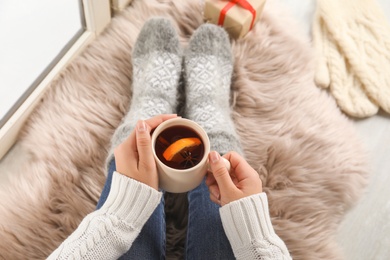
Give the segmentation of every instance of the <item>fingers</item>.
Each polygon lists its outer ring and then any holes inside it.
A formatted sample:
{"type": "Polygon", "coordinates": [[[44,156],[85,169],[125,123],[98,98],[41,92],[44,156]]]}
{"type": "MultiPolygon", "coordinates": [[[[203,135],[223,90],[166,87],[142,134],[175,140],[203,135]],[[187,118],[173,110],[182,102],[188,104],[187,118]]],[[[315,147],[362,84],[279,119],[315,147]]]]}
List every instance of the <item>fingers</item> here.
{"type": "Polygon", "coordinates": [[[177,116],[176,114],[162,114],[164,115],[159,115],[146,120],[145,121],[146,124],[149,125],[150,129],[154,129],[155,128],[160,124],[165,121],[174,118],[178,117],[177,116]]]}
{"type": "Polygon", "coordinates": [[[226,190],[233,189],[236,187],[235,186],[226,167],[224,162],[216,151],[212,151],[209,155],[209,159],[212,173],[221,191],[226,190]]]}
{"type": "Polygon", "coordinates": [[[206,176],[206,178],[205,182],[207,186],[209,186],[217,183],[216,182],[216,181],[212,173],[212,172],[209,171],[206,176]]]}
{"type": "Polygon", "coordinates": [[[257,174],[254,170],[242,156],[235,152],[230,152],[224,155],[224,157],[230,162],[232,170],[233,168],[235,175],[235,177],[238,179],[235,181],[239,181],[257,174]]]}
{"type": "Polygon", "coordinates": [[[137,164],[129,163],[134,161],[137,162],[138,160],[138,154],[136,150],[137,149],[132,147],[134,146],[135,148],[135,135],[132,135],[132,136],[128,138],[122,143],[115,148],[114,152],[116,167],[116,171],[129,177],[131,177],[130,173],[136,171],[137,169],[137,164]]]}
{"type": "Polygon", "coordinates": [[[160,115],[147,120],[142,120],[138,121],[136,127],[126,139],[119,145],[115,148],[114,153],[116,165],[116,170],[122,174],[146,184],[158,190],[158,177],[155,162],[152,151],[151,137],[150,133],[152,129],[156,128],[159,124],[169,119],[177,117],[176,113],[168,115],[160,115]]]}
{"type": "MultiPolygon", "coordinates": [[[[132,131],[128,138],[120,145],[129,149],[128,153],[130,153],[131,158],[137,161],[139,159],[137,146],[136,137],[136,131],[132,131]]],[[[177,115],[175,114],[165,114],[163,115],[155,116],[155,117],[148,119],[144,121],[149,127],[149,133],[150,135],[150,130],[155,128],[161,123],[167,120],[177,117],[177,115]]]]}
{"type": "Polygon", "coordinates": [[[177,114],[162,114],[164,115],[159,115],[146,120],[138,120],[136,127],[136,131],[133,131],[129,138],[131,141],[131,135],[136,135],[136,147],[133,145],[130,146],[135,150],[134,152],[138,154],[139,161],[138,166],[139,170],[149,171],[155,165],[152,150],[150,131],[155,128],[160,124],[165,121],[177,117],[177,114]]]}
{"type": "MultiPolygon", "coordinates": [[[[155,128],[160,124],[165,121],[174,118],[178,117],[177,116],[176,114],[162,114],[164,115],[159,115],[148,119],[143,121],[147,124],[151,130],[155,128]]],[[[135,140],[135,131],[132,131],[128,138],[123,142],[131,143],[131,140],[135,140]]],[[[134,148],[136,148],[135,146],[134,148]]]]}
{"type": "Polygon", "coordinates": [[[214,202],[222,206],[245,197],[260,193],[262,192],[262,183],[256,171],[249,165],[245,159],[235,152],[231,152],[223,156],[230,162],[231,168],[231,172],[228,171],[224,162],[217,152],[213,151],[209,155],[212,176],[207,176],[206,183],[210,192],[210,199],[214,202]]]}
{"type": "Polygon", "coordinates": [[[221,200],[221,196],[215,197],[217,196],[210,191],[210,200],[216,204],[220,205],[221,207],[222,205],[221,200]]]}
{"type": "Polygon", "coordinates": [[[249,164],[245,159],[235,152],[230,152],[223,156],[230,161],[234,173],[232,176],[233,182],[238,189],[242,191],[242,196],[247,196],[263,192],[262,191],[262,182],[258,174],[249,164]]]}
{"type": "Polygon", "coordinates": [[[152,152],[151,140],[150,133],[150,129],[146,122],[142,120],[141,120],[137,122],[136,129],[136,143],[138,154],[139,160],[138,165],[138,169],[143,172],[147,172],[152,170],[155,164],[154,165],[154,160],[152,152]]]}
{"type": "Polygon", "coordinates": [[[205,182],[208,187],[210,194],[210,199],[215,203],[221,205],[220,199],[221,199],[220,191],[212,172],[208,172],[206,176],[206,178],[205,182]]]}

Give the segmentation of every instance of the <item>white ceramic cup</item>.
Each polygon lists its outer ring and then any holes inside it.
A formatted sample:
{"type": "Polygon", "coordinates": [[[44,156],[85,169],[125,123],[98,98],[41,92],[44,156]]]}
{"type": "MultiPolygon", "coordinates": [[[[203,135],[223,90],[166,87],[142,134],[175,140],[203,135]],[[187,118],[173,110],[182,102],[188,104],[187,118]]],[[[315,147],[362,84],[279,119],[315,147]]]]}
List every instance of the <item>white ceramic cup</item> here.
{"type": "MultiPolygon", "coordinates": [[[[159,176],[159,187],[167,192],[176,193],[181,193],[189,191],[197,187],[202,181],[209,167],[208,162],[208,156],[210,152],[210,142],[206,132],[202,127],[195,122],[184,118],[173,118],[175,119],[170,119],[160,124],[154,131],[152,135],[152,148],[159,176]],[[204,152],[203,157],[197,165],[187,169],[177,169],[169,167],[160,160],[156,154],[155,147],[157,138],[164,130],[174,126],[182,126],[187,127],[195,131],[200,138],[204,146],[204,152]]],[[[227,168],[230,169],[230,163],[226,160],[227,164],[227,168]]]]}

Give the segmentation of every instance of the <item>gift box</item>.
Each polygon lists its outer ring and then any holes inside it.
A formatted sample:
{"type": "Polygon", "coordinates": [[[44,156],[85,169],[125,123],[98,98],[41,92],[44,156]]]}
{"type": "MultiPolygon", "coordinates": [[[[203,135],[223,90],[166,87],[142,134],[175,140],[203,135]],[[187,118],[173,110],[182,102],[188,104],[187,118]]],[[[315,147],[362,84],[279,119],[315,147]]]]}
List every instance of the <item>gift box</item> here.
{"type": "Polygon", "coordinates": [[[265,0],[206,0],[204,10],[204,17],[206,21],[218,25],[223,26],[230,36],[234,38],[241,38],[245,36],[253,27],[256,22],[259,18],[265,4],[265,0]]]}

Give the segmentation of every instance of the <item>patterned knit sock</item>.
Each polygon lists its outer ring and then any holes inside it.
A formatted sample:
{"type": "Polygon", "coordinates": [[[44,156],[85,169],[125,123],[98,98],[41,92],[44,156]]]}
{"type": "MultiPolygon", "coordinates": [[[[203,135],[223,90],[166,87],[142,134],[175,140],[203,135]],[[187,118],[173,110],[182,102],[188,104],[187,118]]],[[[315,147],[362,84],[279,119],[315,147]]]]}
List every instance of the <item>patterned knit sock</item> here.
{"type": "Polygon", "coordinates": [[[113,149],[116,147],[128,137],[139,119],[146,119],[161,114],[165,114],[176,113],[178,89],[178,83],[180,76],[182,59],[178,36],[173,26],[168,19],[161,18],[153,18],[146,22],[141,31],[136,41],[134,48],[132,57],[133,69],[133,94],[130,109],[120,125],[115,132],[112,138],[112,144],[107,163],[113,158],[113,149]]]}
{"type": "Polygon", "coordinates": [[[235,131],[235,127],[231,117],[231,110],[229,102],[230,96],[230,87],[233,65],[233,61],[229,39],[226,32],[220,27],[210,24],[204,24],[197,29],[190,40],[188,48],[185,54],[185,74],[186,84],[185,88],[186,94],[186,104],[185,109],[186,117],[200,124],[206,131],[210,139],[211,149],[223,154],[233,150],[243,155],[238,136],[235,131]]]}

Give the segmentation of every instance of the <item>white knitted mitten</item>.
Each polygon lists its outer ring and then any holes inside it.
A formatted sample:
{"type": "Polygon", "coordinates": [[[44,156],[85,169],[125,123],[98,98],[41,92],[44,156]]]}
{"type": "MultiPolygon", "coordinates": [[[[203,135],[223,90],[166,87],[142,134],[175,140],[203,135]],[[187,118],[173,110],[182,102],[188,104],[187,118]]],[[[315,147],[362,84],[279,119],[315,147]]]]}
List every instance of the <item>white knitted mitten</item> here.
{"type": "Polygon", "coordinates": [[[313,25],[313,42],[318,54],[318,61],[315,79],[317,85],[321,87],[329,87],[339,106],[346,114],[357,117],[364,117],[371,116],[377,113],[379,107],[390,113],[390,68],[390,26],[380,8],[374,0],[318,0],[315,18],[313,25]]]}

